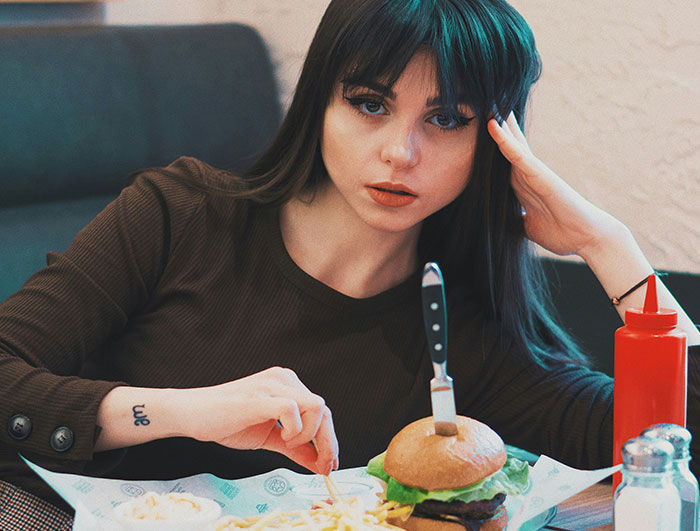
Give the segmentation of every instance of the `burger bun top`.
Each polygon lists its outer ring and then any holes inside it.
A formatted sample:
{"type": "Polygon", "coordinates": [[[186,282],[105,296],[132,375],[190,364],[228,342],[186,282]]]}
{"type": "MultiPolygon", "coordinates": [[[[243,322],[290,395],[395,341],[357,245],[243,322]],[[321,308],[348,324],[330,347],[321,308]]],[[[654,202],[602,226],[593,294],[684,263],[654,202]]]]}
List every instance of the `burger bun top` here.
{"type": "Polygon", "coordinates": [[[416,421],[406,426],[394,436],[387,449],[384,462],[384,470],[392,478],[406,486],[428,490],[446,490],[460,488],[477,482],[501,469],[505,463],[507,458],[504,443],[498,434],[487,425],[469,417],[457,416],[458,435],[454,436],[442,436],[435,433],[433,417],[427,417],[416,421]]]}

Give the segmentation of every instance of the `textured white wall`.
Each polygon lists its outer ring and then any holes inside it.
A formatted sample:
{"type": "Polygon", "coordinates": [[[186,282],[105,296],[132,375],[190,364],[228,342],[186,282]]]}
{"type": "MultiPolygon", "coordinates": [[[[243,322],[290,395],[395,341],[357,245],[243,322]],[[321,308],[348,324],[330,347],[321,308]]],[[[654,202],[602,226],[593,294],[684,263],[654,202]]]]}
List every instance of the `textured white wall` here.
{"type": "MultiPolygon", "coordinates": [[[[594,0],[583,2],[575,0],[512,0],[533,28],[544,63],[543,75],[536,87],[526,130],[535,153],[587,197],[629,225],[655,268],[700,272],[700,31],[700,3],[696,0],[628,0],[624,1],[594,0]]],[[[304,54],[329,0],[124,0],[106,4],[106,23],[161,24],[239,21],[255,26],[269,44],[285,105],[295,84],[304,54]]]]}
{"type": "Polygon", "coordinates": [[[700,2],[683,0],[587,1],[512,0],[533,29],[544,64],[542,77],[535,89],[528,127],[530,142],[536,153],[585,196],[626,223],[655,267],[700,273],[700,94],[700,2]]]}

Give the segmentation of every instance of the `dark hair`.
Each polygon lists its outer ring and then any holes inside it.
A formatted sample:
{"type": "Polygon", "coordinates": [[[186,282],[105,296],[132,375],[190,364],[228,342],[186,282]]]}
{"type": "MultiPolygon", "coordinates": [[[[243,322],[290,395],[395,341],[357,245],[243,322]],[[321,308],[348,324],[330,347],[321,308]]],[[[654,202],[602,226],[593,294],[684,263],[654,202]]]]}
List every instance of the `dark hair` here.
{"type": "Polygon", "coordinates": [[[266,205],[280,205],[304,190],[313,190],[319,182],[328,178],[320,152],[320,141],[325,111],[338,81],[360,83],[379,80],[391,87],[418,50],[427,50],[434,55],[442,106],[455,111],[459,101],[466,102],[480,119],[475,158],[467,188],[455,201],[425,221],[419,243],[419,257],[441,263],[451,297],[475,295],[489,319],[498,323],[504,336],[528,351],[543,366],[554,360],[581,362],[586,360],[568,335],[553,320],[546,285],[538,261],[533,257],[525,237],[520,206],[510,185],[510,166],[487,132],[486,123],[497,112],[504,117],[512,111],[522,124],[530,88],[540,75],[541,66],[531,29],[515,9],[503,0],[332,0],[327,9],[310,46],[291,105],[276,137],[261,158],[239,179],[236,194],[266,205]]]}

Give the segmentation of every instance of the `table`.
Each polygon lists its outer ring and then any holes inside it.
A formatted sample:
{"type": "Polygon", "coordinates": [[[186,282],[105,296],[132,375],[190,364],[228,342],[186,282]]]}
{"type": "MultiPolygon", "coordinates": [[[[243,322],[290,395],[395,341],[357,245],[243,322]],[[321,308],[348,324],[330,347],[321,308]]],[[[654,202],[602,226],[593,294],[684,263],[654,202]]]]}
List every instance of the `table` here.
{"type": "Polygon", "coordinates": [[[570,498],[558,505],[556,517],[543,529],[557,531],[583,531],[587,530],[602,531],[612,531],[612,483],[608,480],[594,485],[570,498]]]}

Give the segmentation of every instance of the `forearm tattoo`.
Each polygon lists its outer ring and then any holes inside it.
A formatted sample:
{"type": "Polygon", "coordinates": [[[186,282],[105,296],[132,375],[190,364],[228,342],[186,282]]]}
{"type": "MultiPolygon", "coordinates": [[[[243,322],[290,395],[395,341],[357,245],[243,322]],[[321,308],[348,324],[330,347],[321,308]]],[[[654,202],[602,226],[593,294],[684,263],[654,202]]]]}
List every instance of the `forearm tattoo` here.
{"type": "Polygon", "coordinates": [[[135,405],[132,408],[134,420],[134,425],[139,426],[146,425],[150,424],[150,420],[146,417],[148,416],[144,413],[145,404],[135,405]]]}

